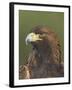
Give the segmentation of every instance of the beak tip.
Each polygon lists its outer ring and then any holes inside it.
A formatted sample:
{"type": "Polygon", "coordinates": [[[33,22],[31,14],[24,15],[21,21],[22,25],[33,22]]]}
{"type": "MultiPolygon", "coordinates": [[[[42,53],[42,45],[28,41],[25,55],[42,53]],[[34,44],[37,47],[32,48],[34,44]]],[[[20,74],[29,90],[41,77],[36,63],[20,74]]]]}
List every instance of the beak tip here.
{"type": "Polygon", "coordinates": [[[26,37],[25,41],[26,45],[28,45],[28,41],[26,37]]]}
{"type": "Polygon", "coordinates": [[[25,40],[26,45],[28,45],[29,42],[31,42],[31,37],[32,36],[28,35],[25,40]]]}

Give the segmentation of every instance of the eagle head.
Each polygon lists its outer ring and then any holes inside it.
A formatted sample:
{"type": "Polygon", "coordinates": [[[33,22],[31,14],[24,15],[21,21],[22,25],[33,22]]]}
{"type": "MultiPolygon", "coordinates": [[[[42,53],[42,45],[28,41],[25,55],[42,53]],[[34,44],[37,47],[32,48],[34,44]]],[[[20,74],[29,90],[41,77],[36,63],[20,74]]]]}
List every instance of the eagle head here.
{"type": "Polygon", "coordinates": [[[45,26],[39,26],[41,25],[34,27],[31,32],[31,33],[28,34],[25,40],[26,42],[26,44],[31,43],[33,47],[34,50],[35,48],[42,57],[43,58],[45,58],[45,56],[48,60],[49,57],[53,59],[55,62],[59,63],[59,62],[61,59],[61,48],[59,40],[56,34],[54,34],[56,33],[52,31],[49,27],[45,26]]]}
{"type": "Polygon", "coordinates": [[[28,34],[25,40],[27,46],[29,43],[33,43],[31,44],[39,42],[38,44],[42,42],[43,44],[45,40],[46,41],[47,40],[48,42],[47,38],[48,40],[48,32],[49,32],[47,27],[45,26],[36,26],[36,27],[32,29],[32,32],[28,34]]]}

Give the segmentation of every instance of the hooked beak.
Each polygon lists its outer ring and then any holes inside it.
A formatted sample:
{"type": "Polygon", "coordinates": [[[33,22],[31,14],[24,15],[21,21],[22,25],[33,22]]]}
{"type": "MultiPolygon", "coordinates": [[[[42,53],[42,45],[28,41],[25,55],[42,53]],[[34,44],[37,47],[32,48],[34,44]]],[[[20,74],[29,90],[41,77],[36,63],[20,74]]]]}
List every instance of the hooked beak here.
{"type": "Polygon", "coordinates": [[[43,40],[39,37],[39,34],[31,33],[29,34],[28,34],[25,40],[26,44],[26,45],[31,42],[35,42],[39,40],[43,40]]]}

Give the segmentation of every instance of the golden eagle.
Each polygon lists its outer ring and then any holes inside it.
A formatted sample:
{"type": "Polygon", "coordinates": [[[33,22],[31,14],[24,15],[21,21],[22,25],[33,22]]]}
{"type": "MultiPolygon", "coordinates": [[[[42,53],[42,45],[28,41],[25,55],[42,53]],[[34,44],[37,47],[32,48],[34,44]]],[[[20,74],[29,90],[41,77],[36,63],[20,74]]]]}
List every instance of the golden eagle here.
{"type": "Polygon", "coordinates": [[[64,67],[62,61],[62,57],[61,50],[60,41],[58,39],[57,35],[49,28],[45,26],[36,26],[36,27],[32,29],[31,33],[28,34],[25,40],[26,41],[26,45],[27,44],[31,43],[32,45],[32,52],[31,52],[27,61],[27,64],[25,65],[20,66],[20,72],[19,70],[20,79],[29,79],[38,78],[42,78],[57,77],[63,77],[64,75],[64,67]]]}

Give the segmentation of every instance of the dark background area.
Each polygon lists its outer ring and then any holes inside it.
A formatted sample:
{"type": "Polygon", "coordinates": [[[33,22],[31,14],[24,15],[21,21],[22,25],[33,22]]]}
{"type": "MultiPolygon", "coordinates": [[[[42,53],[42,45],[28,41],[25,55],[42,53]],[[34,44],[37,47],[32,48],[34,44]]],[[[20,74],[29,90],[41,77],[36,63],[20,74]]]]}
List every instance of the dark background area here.
{"type": "Polygon", "coordinates": [[[64,54],[64,13],[60,12],[53,12],[39,11],[32,11],[20,10],[19,13],[19,65],[22,65],[26,63],[29,56],[29,54],[31,51],[31,45],[26,45],[25,40],[25,39],[27,35],[28,33],[29,35],[30,30],[34,27],[38,25],[44,25],[48,26],[52,28],[52,32],[53,30],[56,34],[57,32],[58,38],[59,38],[61,43],[61,47],[62,55],[64,54]]]}

